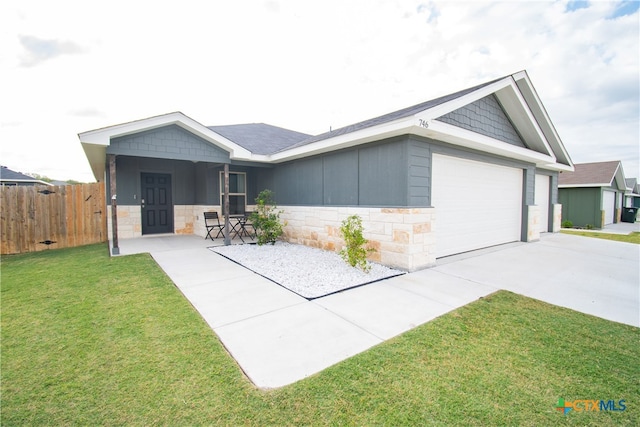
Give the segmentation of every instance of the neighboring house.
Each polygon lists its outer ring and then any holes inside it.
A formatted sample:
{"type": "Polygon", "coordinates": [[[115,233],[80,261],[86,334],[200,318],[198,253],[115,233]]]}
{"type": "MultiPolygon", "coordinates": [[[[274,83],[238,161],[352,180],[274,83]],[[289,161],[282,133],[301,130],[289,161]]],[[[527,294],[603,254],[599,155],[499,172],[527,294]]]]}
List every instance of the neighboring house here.
{"type": "Polygon", "coordinates": [[[152,233],[190,233],[205,236],[202,211],[221,210],[225,166],[229,171],[231,211],[252,210],[256,195],[264,188],[272,189],[286,225],[285,238],[289,241],[336,251],[341,243],[338,233],[341,221],[352,213],[362,216],[366,237],[377,250],[372,260],[411,271],[436,264],[436,258],[509,242],[538,240],[541,232],[559,231],[561,206],[557,202],[558,171],[573,171],[573,164],[529,78],[524,71],[398,111],[315,136],[263,124],[251,124],[207,127],[179,112],[153,117],[78,134],[96,179],[104,182],[110,195],[112,176],[116,183],[118,237],[133,238],[152,233]]]}
{"type": "Polygon", "coordinates": [[[633,207],[640,208],[640,185],[638,183],[636,178],[626,178],[625,181],[626,187],[625,196],[624,207],[633,207]]]}
{"type": "Polygon", "coordinates": [[[44,185],[48,186],[53,185],[47,182],[33,178],[33,177],[9,169],[5,166],[0,166],[0,185],[5,186],[23,186],[44,185]]]}
{"type": "Polygon", "coordinates": [[[562,221],[572,221],[574,226],[585,227],[590,226],[601,228],[609,224],[619,222],[626,186],[622,165],[620,161],[601,162],[576,164],[574,172],[561,172],[559,179],[559,201],[562,205],[562,221]]]}

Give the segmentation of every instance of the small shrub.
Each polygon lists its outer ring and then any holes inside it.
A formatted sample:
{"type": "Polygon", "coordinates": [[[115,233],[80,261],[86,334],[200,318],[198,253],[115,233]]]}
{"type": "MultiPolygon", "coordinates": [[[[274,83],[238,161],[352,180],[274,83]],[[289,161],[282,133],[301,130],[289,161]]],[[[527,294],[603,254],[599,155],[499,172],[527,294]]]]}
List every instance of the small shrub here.
{"type": "Polygon", "coordinates": [[[594,229],[594,226],[590,224],[586,224],[585,227],[587,230],[591,230],[594,229]]]}
{"type": "Polygon", "coordinates": [[[358,267],[367,273],[370,269],[370,266],[367,262],[366,258],[368,253],[376,250],[364,247],[369,241],[363,237],[363,228],[361,218],[357,215],[351,215],[343,221],[340,230],[341,235],[345,241],[345,246],[339,253],[345,261],[353,267],[358,267]]]}
{"type": "Polygon", "coordinates": [[[257,241],[258,245],[262,245],[268,243],[274,244],[277,239],[283,234],[283,225],[280,221],[280,214],[283,212],[278,210],[273,198],[273,191],[266,189],[261,191],[255,200],[257,206],[256,211],[249,217],[256,231],[257,241]]]}
{"type": "Polygon", "coordinates": [[[563,228],[573,228],[573,224],[572,221],[568,220],[564,220],[566,221],[562,221],[561,226],[563,228]]]}

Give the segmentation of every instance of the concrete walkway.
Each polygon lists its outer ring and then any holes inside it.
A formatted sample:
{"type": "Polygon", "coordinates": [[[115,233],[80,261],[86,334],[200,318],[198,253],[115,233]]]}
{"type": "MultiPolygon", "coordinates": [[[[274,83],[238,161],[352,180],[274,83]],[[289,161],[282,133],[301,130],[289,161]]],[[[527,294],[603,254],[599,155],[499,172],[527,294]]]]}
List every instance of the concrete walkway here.
{"type": "Polygon", "coordinates": [[[260,388],[274,388],[289,384],[313,374],[399,334],[500,289],[504,289],[614,321],[640,326],[640,279],[639,275],[640,246],[574,236],[545,234],[540,242],[530,244],[516,243],[440,260],[438,266],[310,301],[295,294],[207,249],[213,243],[196,236],[160,236],[120,241],[121,253],[149,252],[216,333],[246,374],[260,388]]]}

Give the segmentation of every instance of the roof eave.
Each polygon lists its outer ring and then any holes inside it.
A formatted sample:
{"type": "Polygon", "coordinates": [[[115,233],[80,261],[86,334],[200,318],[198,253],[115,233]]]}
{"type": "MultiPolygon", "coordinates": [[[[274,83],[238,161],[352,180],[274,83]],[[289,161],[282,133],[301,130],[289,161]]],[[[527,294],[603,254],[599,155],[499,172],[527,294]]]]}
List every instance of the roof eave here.
{"type": "Polygon", "coordinates": [[[394,121],[385,123],[378,125],[314,142],[309,144],[286,150],[267,156],[268,160],[274,163],[278,163],[283,162],[351,147],[379,140],[410,133],[415,124],[413,117],[406,117],[394,121]]]}
{"type": "Polygon", "coordinates": [[[559,183],[558,188],[587,188],[606,187],[610,187],[610,183],[585,183],[583,184],[560,184],[559,183]]]}
{"type": "Polygon", "coordinates": [[[526,71],[520,71],[512,76],[520,92],[524,98],[535,119],[553,150],[560,163],[565,164],[573,168],[574,164],[561,140],[559,135],[533,85],[526,71]]]}

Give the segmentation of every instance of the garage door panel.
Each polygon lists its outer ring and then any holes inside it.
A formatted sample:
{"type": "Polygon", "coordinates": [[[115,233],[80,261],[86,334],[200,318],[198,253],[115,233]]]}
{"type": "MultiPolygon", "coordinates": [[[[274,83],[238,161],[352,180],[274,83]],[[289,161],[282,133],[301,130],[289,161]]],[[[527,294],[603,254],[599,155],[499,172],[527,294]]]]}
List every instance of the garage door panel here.
{"type": "Polygon", "coordinates": [[[436,209],[436,218],[434,230],[436,238],[436,257],[440,257],[504,243],[520,240],[520,234],[522,213],[522,170],[518,169],[448,156],[434,154],[433,159],[432,204],[436,209]]]}
{"type": "Polygon", "coordinates": [[[614,223],[615,205],[615,192],[611,191],[606,191],[606,189],[603,193],[603,209],[605,212],[605,225],[614,223]]]}

